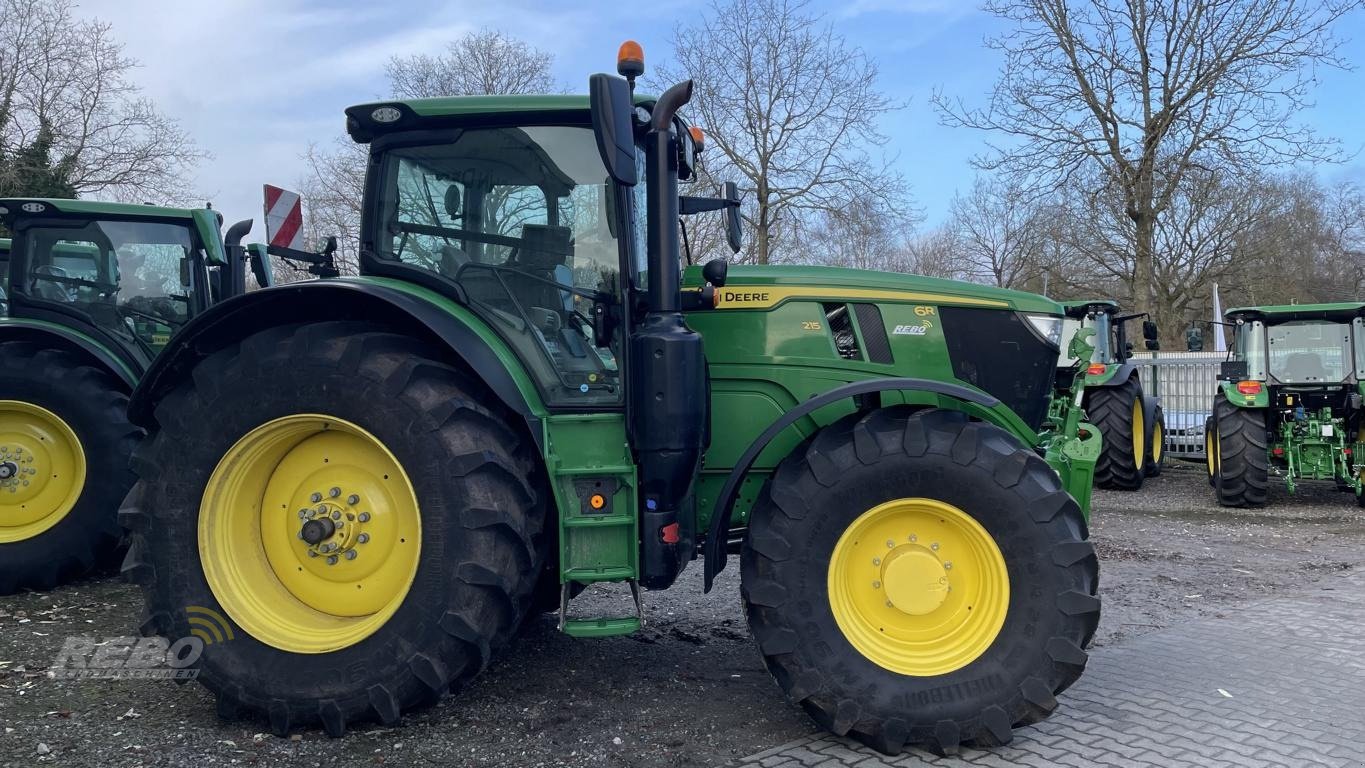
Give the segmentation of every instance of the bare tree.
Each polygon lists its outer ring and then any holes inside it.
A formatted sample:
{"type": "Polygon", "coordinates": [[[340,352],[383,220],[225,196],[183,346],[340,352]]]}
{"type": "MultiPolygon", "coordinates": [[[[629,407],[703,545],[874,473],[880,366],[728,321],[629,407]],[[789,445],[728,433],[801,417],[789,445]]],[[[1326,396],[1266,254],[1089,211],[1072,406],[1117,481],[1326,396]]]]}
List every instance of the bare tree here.
{"type": "Polygon", "coordinates": [[[899,107],[876,87],[877,65],[860,49],[850,44],[800,0],[714,0],[708,16],[696,25],[676,27],[672,36],[676,66],[659,67],[654,82],[669,82],[691,77],[698,85],[687,114],[706,128],[712,147],[712,173],[740,181],[746,200],[744,217],[749,229],[747,258],[762,265],[777,260],[776,250],[782,247],[785,261],[810,258],[800,236],[818,216],[845,210],[856,201],[892,215],[908,210],[905,182],[885,161],[870,154],[886,142],[876,126],[880,118],[899,107]]]}
{"type": "Polygon", "coordinates": [[[952,279],[967,279],[959,268],[960,264],[957,239],[953,232],[945,226],[924,233],[920,233],[907,242],[906,251],[909,261],[907,272],[933,277],[952,279]]]}
{"type": "Polygon", "coordinates": [[[99,193],[116,198],[168,202],[187,199],[186,175],[204,155],[175,120],[159,112],[130,79],[137,62],[124,55],[122,45],[115,41],[109,23],[75,18],[72,0],[0,0],[0,155],[9,155],[46,137],[50,139],[50,156],[76,194],[99,193]]]}
{"type": "MultiPolygon", "coordinates": [[[[486,29],[466,35],[450,44],[445,55],[418,55],[392,58],[386,68],[391,94],[397,98],[544,93],[557,91],[551,72],[553,57],[502,33],[486,29]]],[[[298,183],[304,199],[309,242],[317,243],[330,234],[338,237],[339,267],[351,273],[358,268],[359,227],[368,148],[343,136],[334,140],[330,146],[311,145],[303,157],[308,169],[298,183]]]]}
{"type": "Polygon", "coordinates": [[[902,216],[890,215],[876,207],[876,200],[855,200],[843,208],[820,211],[805,235],[806,248],[812,259],[824,264],[866,270],[908,272],[912,270],[913,262],[906,245],[909,222],[902,216]]]}
{"type": "Polygon", "coordinates": [[[998,179],[977,176],[969,194],[956,196],[951,203],[949,226],[956,239],[962,270],[969,279],[1008,288],[1020,288],[1042,274],[1044,265],[1037,255],[1039,240],[1038,217],[1034,201],[1018,187],[998,179]]]}
{"type": "Polygon", "coordinates": [[[1332,34],[1334,23],[1362,4],[1354,0],[990,0],[987,9],[1013,26],[987,43],[1005,56],[1001,77],[986,108],[973,108],[939,94],[934,100],[947,124],[993,131],[1010,137],[978,161],[981,166],[1062,185],[1087,169],[1097,171],[1105,184],[1121,194],[1122,212],[1133,223],[1132,298],[1138,309],[1150,310],[1154,296],[1153,258],[1159,218],[1169,212],[1189,173],[1217,167],[1241,172],[1305,160],[1337,160],[1337,145],[1296,121],[1296,116],[1310,101],[1317,66],[1346,66],[1338,56],[1339,42],[1332,34]]]}
{"type": "Polygon", "coordinates": [[[450,42],[444,55],[421,54],[390,58],[386,71],[393,94],[402,97],[432,97],[465,95],[554,93],[560,91],[551,74],[553,56],[499,31],[485,28],[450,42]]]}

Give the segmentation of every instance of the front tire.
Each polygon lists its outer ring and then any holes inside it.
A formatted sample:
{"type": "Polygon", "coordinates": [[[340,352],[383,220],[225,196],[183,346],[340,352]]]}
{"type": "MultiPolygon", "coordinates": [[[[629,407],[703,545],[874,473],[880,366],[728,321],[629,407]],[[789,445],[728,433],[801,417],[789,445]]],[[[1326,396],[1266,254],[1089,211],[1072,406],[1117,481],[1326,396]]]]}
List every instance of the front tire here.
{"type": "Polygon", "coordinates": [[[1043,719],[1057,706],[1055,696],[1081,676],[1099,616],[1098,563],[1079,508],[1047,464],[1006,432],[953,411],[889,408],[836,422],[782,462],[755,505],[742,554],[742,592],[751,631],[776,682],[823,727],[894,755],[913,743],[947,754],[965,743],[992,745],[1010,742],[1013,727],[1043,719]]]}
{"type": "Polygon", "coordinates": [[[117,505],[135,481],[127,462],[142,432],[126,420],[128,393],[113,375],[70,353],[29,342],[0,342],[0,474],[9,475],[0,481],[0,596],[25,588],[47,590],[85,574],[115,551],[121,538],[116,515],[117,505]]]}
{"type": "Polygon", "coordinates": [[[1215,398],[1214,409],[1215,441],[1217,464],[1214,480],[1218,501],[1223,507],[1259,507],[1264,505],[1268,497],[1269,471],[1268,438],[1264,409],[1236,407],[1220,395],[1215,398]]]}
{"type": "Polygon", "coordinates": [[[336,322],[268,329],[207,357],[154,410],[159,427],[134,457],[139,479],[120,516],[135,533],[123,572],[144,588],[148,611],[142,632],[176,638],[198,635],[208,643],[195,665],[224,717],[262,716],[277,735],[318,722],[334,737],[358,719],[395,724],[406,709],[428,703],[482,669],[524,616],[543,557],[541,542],[545,513],[535,454],[512,419],[483,405],[493,399],[461,371],[443,363],[425,345],[365,324],[336,322]],[[214,419],[204,419],[203,403],[213,403],[214,419]]]}
{"type": "Polygon", "coordinates": [[[1118,490],[1137,490],[1141,488],[1145,475],[1144,467],[1147,454],[1146,443],[1147,438],[1141,385],[1135,376],[1118,385],[1095,388],[1087,391],[1085,410],[1089,421],[1099,429],[1103,442],[1102,452],[1096,464],[1094,482],[1097,487],[1118,490]]]}
{"type": "Polygon", "coordinates": [[[1165,443],[1166,435],[1166,428],[1162,406],[1156,405],[1154,412],[1149,437],[1147,443],[1148,453],[1144,470],[1147,477],[1155,477],[1161,475],[1166,459],[1165,443]]]}

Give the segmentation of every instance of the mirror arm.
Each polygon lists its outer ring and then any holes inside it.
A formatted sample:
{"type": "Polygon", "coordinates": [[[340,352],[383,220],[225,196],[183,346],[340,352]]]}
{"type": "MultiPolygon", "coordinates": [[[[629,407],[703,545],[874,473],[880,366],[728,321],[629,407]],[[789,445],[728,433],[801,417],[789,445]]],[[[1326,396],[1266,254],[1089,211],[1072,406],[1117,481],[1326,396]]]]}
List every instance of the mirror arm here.
{"type": "Polygon", "coordinates": [[[691,215],[704,212],[723,210],[727,208],[739,206],[739,202],[728,200],[724,198],[687,196],[679,196],[679,209],[681,215],[691,215]]]}

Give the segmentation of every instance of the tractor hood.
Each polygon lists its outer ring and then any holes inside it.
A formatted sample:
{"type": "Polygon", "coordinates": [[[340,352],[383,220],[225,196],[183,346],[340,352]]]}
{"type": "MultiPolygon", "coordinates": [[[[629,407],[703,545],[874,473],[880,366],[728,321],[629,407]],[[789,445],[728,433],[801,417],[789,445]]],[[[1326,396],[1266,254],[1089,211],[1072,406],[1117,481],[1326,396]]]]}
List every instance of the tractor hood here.
{"type": "MultiPolygon", "coordinates": [[[[816,266],[763,266],[738,265],[730,267],[725,286],[717,290],[717,309],[770,309],[790,299],[820,298],[882,302],[921,302],[939,305],[1003,309],[1036,314],[1063,315],[1064,309],[1061,304],[1036,294],[959,281],[899,273],[816,266]]],[[[684,274],[684,288],[697,289],[704,283],[699,265],[687,268],[684,274]]]]}

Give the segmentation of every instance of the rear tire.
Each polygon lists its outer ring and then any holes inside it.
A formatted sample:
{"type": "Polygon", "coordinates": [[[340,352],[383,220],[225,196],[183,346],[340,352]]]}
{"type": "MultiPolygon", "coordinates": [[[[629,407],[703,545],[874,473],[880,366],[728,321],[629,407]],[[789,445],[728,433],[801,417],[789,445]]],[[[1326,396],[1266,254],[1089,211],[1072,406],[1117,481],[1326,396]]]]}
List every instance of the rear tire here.
{"type": "MultiPolygon", "coordinates": [[[[277,735],[319,722],[330,736],[342,736],[350,723],[368,719],[394,725],[405,710],[435,701],[452,686],[473,677],[508,639],[525,614],[541,565],[545,509],[537,457],[515,418],[485,406],[496,400],[460,370],[438,361],[432,348],[361,322],[331,322],[269,329],[207,357],[155,407],[158,428],[133,458],[138,481],[120,516],[134,533],[124,575],[142,585],[148,608],[143,633],[186,638],[207,609],[217,615],[225,641],[208,643],[195,665],[224,717],[263,716],[277,735]],[[420,542],[413,570],[394,612],[367,636],[321,653],[300,652],[258,640],[223,605],[207,578],[199,542],[202,501],[215,466],[245,436],[284,417],[312,413],[347,421],[380,440],[410,483],[420,516],[420,542]],[[213,403],[214,418],[205,418],[203,403],[213,403]]],[[[281,610],[294,593],[258,592],[265,611],[281,610]]]]}
{"type": "Polygon", "coordinates": [[[1144,470],[1147,477],[1157,477],[1162,473],[1166,459],[1165,442],[1165,428],[1164,415],[1161,405],[1156,405],[1147,444],[1148,452],[1144,470]]]}
{"type": "Polygon", "coordinates": [[[1220,505],[1230,507],[1261,507],[1267,501],[1269,468],[1268,443],[1264,410],[1234,406],[1220,395],[1214,399],[1214,422],[1217,432],[1217,465],[1215,475],[1215,489],[1220,505]]]}
{"type": "MultiPolygon", "coordinates": [[[[0,596],[25,588],[47,590],[84,575],[111,556],[122,537],[116,515],[117,505],[135,481],[127,462],[142,433],[126,419],[128,395],[121,382],[110,373],[68,352],[21,341],[0,342],[0,401],[8,401],[14,410],[36,406],[62,422],[73,434],[84,463],[84,483],[69,492],[80,494],[63,516],[54,508],[55,523],[43,530],[27,534],[16,526],[7,530],[0,517],[0,596]]],[[[11,448],[31,441],[39,450],[52,444],[21,432],[7,415],[4,442],[11,448]]],[[[0,487],[0,504],[7,503],[11,493],[0,487]]],[[[43,475],[43,480],[61,482],[69,478],[43,475]]],[[[15,499],[32,486],[18,486],[15,499]]],[[[20,471],[37,468],[20,463],[20,471]]]]}
{"type": "MultiPolygon", "coordinates": [[[[1056,696],[1078,678],[1086,665],[1085,647],[1099,622],[1098,565],[1080,509],[1045,462],[1000,428],[970,421],[960,412],[893,407],[842,420],[826,428],[782,462],[755,505],[742,552],[742,593],[750,629],[777,684],[823,727],[840,736],[849,735],[888,755],[914,744],[945,754],[956,752],[961,744],[995,745],[1011,741],[1013,727],[1043,719],[1056,707],[1056,696]],[[1003,625],[976,657],[963,656],[940,668],[926,663],[918,675],[893,669],[897,662],[854,645],[868,641],[840,628],[847,609],[833,607],[830,590],[848,549],[848,532],[889,504],[928,501],[970,516],[994,545],[1007,573],[1007,602],[981,600],[978,616],[1003,609],[1003,625]]],[[[947,540],[941,556],[896,538],[917,559],[951,555],[962,560],[957,571],[945,571],[968,595],[981,581],[969,550],[954,555],[947,540]]],[[[909,581],[886,578],[886,603],[909,581]]],[[[934,622],[950,602],[926,610],[934,622]]]]}
{"type": "Polygon", "coordinates": [[[1118,490],[1139,490],[1145,477],[1144,466],[1147,452],[1145,448],[1146,437],[1145,426],[1134,422],[1143,420],[1142,388],[1137,378],[1133,377],[1120,384],[1087,390],[1085,410],[1089,422],[1099,429],[1103,442],[1102,452],[1096,464],[1094,482],[1097,487],[1118,490]]]}

